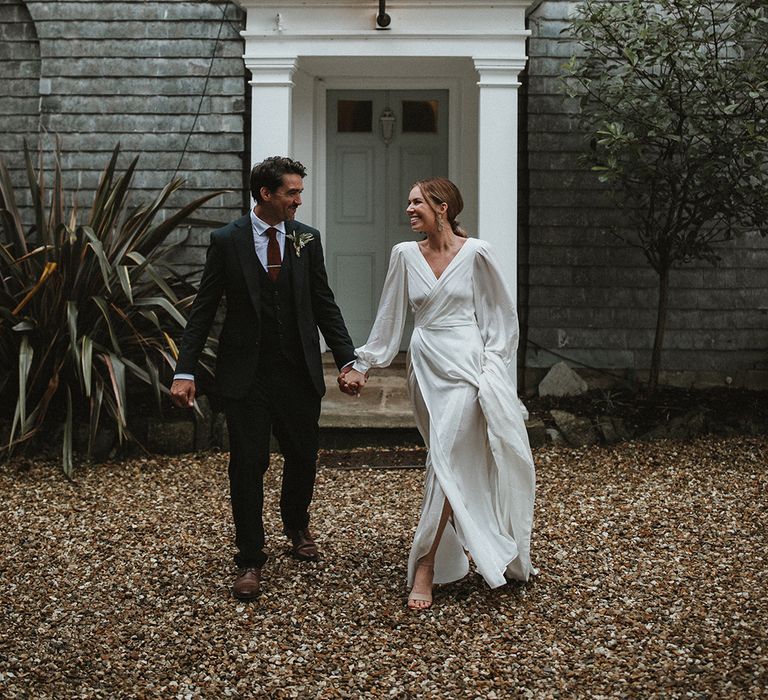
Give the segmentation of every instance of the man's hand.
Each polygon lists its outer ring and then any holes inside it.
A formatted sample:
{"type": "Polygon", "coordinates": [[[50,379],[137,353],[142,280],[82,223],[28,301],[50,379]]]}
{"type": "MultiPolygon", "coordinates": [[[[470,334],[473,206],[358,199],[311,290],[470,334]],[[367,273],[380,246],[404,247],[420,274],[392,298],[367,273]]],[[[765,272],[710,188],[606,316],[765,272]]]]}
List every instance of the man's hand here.
{"type": "Polygon", "coordinates": [[[341,370],[337,380],[339,387],[342,392],[352,396],[359,396],[367,381],[368,375],[355,370],[349,365],[341,370]]]}
{"type": "Polygon", "coordinates": [[[182,408],[193,408],[196,391],[195,381],[186,379],[177,379],[173,381],[170,390],[171,398],[176,406],[182,408]]]}

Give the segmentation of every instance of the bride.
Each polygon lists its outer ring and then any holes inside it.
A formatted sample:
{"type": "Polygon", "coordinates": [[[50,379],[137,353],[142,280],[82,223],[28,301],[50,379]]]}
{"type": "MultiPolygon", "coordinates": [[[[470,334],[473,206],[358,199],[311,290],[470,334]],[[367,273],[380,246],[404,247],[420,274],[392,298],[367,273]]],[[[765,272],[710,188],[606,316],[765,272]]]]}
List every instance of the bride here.
{"type": "Polygon", "coordinates": [[[468,237],[456,220],[464,204],[458,188],[446,178],[431,178],[417,182],[410,191],[407,212],[412,230],[426,234],[424,241],[400,243],[393,248],[377,316],[367,343],[356,350],[357,362],[339,376],[339,385],[348,393],[355,393],[364,387],[369,370],[388,366],[398,352],[409,305],[416,321],[408,352],[407,381],[418,428],[428,448],[423,501],[408,564],[409,608],[424,609],[431,606],[433,585],[462,579],[469,571],[469,557],[490,587],[504,586],[507,577],[524,580],[537,571],[531,566],[530,549],[535,482],[532,456],[512,374],[518,335],[515,305],[488,243],[468,237]]]}

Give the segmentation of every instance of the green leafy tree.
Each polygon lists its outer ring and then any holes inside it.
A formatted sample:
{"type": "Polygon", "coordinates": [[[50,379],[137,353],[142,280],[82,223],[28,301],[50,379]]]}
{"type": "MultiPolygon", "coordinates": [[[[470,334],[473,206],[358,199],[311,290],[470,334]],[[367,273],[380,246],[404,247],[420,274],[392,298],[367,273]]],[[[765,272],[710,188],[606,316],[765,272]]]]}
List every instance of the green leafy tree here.
{"type": "Polygon", "coordinates": [[[630,244],[640,247],[658,277],[657,318],[649,384],[652,393],[657,388],[669,300],[670,271],[697,259],[717,263],[716,245],[748,230],[766,234],[768,213],[768,11],[764,0],[725,2],[714,0],[626,0],[619,2],[588,0],[580,5],[568,31],[581,47],[567,65],[566,86],[571,95],[580,97],[582,126],[591,138],[592,147],[584,160],[603,182],[612,183],[627,226],[616,233],[630,244]]]}
{"type": "Polygon", "coordinates": [[[160,378],[165,367],[174,367],[177,350],[171,335],[186,324],[184,311],[195,291],[165,263],[172,246],[165,244],[170,233],[201,205],[222,192],[213,192],[192,202],[164,218],[159,216],[184,180],[175,177],[152,202],[128,210],[130,187],[138,157],[122,173],[117,173],[118,146],[102,174],[90,210],[82,216],[74,204],[67,210],[58,147],[54,153],[53,184],[48,194],[41,150],[38,171],[25,145],[28,182],[34,213],[34,225],[26,231],[7,168],[0,158],[0,405],[11,424],[7,453],[27,442],[51,420],[63,421],[62,466],[70,478],[73,471],[73,430],[79,419],[89,423],[89,450],[105,418],[114,424],[121,443],[128,436],[127,409],[130,382],[152,389],[158,402],[167,390],[160,378]]]}

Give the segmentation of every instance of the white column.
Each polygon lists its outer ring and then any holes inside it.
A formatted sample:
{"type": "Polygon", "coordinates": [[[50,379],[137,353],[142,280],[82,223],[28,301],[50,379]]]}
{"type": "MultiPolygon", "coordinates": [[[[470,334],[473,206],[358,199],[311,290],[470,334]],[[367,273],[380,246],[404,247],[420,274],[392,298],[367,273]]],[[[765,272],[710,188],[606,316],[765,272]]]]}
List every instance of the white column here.
{"type": "Polygon", "coordinates": [[[514,59],[475,59],[474,63],[479,75],[479,100],[478,197],[478,235],[491,243],[513,291],[516,287],[517,241],[516,221],[517,213],[517,173],[518,75],[525,62],[514,59]]]}
{"type": "Polygon", "coordinates": [[[297,66],[297,57],[277,58],[252,58],[246,55],[245,60],[246,68],[253,74],[249,83],[252,87],[251,124],[251,165],[255,164],[270,156],[279,155],[292,156],[292,93],[294,84],[292,78],[297,66]]]}
{"type": "MultiPolygon", "coordinates": [[[[517,183],[518,75],[525,65],[525,59],[499,59],[475,58],[474,63],[479,76],[479,106],[478,191],[478,237],[488,241],[493,247],[495,257],[502,269],[515,301],[517,296],[517,183]]],[[[516,380],[516,365],[512,365],[515,375],[516,380]]]]}

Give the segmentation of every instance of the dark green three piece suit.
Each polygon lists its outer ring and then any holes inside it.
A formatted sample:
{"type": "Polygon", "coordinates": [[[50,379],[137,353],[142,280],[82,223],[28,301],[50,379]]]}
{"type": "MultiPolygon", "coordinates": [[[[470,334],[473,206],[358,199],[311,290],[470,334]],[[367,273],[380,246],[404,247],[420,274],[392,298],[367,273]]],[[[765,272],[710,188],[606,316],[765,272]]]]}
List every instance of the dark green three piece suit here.
{"type": "Polygon", "coordinates": [[[273,283],[256,255],[250,216],[245,216],[212,233],[203,276],[180,347],[176,373],[196,374],[198,361],[223,296],[226,300],[226,312],[219,342],[215,379],[216,394],[223,400],[230,441],[229,477],[237,547],[236,562],[239,567],[261,567],[266,560],[262,519],[263,497],[263,476],[269,464],[270,432],[274,432],[285,459],[281,498],[281,514],[286,530],[306,529],[309,519],[308,510],[314,486],[318,444],[318,424],[321,398],[325,391],[318,328],[322,333],[339,369],[355,359],[353,345],[327,280],[319,231],[296,221],[285,221],[286,234],[310,234],[298,254],[292,240],[286,239],[280,275],[273,283]]]}

